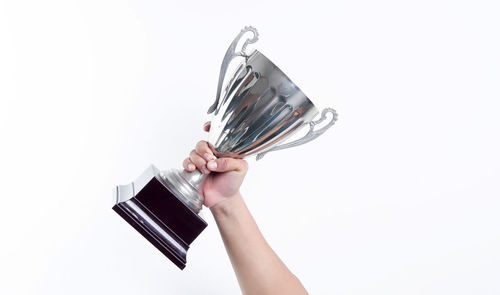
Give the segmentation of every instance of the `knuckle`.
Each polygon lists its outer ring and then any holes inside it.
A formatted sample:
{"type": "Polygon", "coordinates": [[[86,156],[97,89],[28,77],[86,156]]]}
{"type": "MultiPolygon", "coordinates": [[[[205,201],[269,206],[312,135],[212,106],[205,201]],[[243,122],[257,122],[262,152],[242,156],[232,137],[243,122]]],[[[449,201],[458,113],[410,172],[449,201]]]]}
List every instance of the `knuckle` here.
{"type": "Polygon", "coordinates": [[[202,166],[206,164],[206,162],[202,159],[198,157],[199,158],[196,158],[195,164],[198,166],[202,166]]]}
{"type": "Polygon", "coordinates": [[[220,167],[220,169],[225,170],[228,168],[228,159],[224,158],[223,159],[219,159],[219,162],[218,167],[220,167]]]}
{"type": "Polygon", "coordinates": [[[191,151],[189,159],[198,167],[204,165],[205,163],[205,161],[199,156],[195,150],[194,150],[192,151],[191,151]]]}
{"type": "Polygon", "coordinates": [[[206,151],[208,147],[206,141],[199,141],[196,145],[196,150],[202,151],[206,151]]]}

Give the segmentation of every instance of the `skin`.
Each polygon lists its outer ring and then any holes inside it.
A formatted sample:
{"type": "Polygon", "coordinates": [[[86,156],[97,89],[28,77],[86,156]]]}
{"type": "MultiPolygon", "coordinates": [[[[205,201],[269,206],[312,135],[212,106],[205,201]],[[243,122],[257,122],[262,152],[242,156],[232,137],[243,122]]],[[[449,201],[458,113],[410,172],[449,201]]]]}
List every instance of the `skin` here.
{"type": "MultiPolygon", "coordinates": [[[[208,175],[203,187],[203,193],[205,197],[204,205],[209,207],[215,219],[243,294],[248,295],[257,294],[261,295],[272,294],[308,294],[298,279],[285,265],[267,243],[245,204],[239,190],[248,169],[248,165],[246,161],[240,159],[224,158],[217,159],[213,154],[206,141],[200,141],[183,162],[184,169],[192,173],[196,168],[208,175]]],[[[211,123],[207,122],[204,126],[204,131],[209,131],[211,123]]]]}

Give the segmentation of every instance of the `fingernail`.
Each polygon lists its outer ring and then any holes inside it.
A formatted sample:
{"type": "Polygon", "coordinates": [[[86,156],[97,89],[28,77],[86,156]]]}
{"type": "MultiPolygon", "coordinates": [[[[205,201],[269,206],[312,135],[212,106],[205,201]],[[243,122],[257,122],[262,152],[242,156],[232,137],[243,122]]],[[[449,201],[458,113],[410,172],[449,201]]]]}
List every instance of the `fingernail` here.
{"type": "Polygon", "coordinates": [[[204,174],[208,174],[211,172],[207,169],[206,165],[203,165],[202,167],[202,171],[204,174]]]}
{"type": "Polygon", "coordinates": [[[192,164],[188,164],[187,168],[189,169],[187,170],[191,170],[190,171],[195,169],[195,166],[192,164]]]}
{"type": "Polygon", "coordinates": [[[205,153],[204,156],[205,160],[209,161],[212,160],[212,156],[207,153],[205,153]]]}
{"type": "Polygon", "coordinates": [[[212,170],[216,169],[217,167],[217,163],[214,161],[210,161],[207,163],[207,167],[212,170]]]}

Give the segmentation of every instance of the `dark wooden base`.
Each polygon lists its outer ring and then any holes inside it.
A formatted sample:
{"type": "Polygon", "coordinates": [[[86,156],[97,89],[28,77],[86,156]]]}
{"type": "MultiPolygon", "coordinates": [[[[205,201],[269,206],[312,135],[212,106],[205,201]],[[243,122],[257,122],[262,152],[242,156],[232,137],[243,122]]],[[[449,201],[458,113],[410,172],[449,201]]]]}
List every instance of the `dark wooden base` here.
{"type": "Polygon", "coordinates": [[[194,240],[206,227],[207,223],[180,200],[176,197],[158,175],[158,171],[154,166],[150,166],[135,182],[125,186],[118,186],[116,190],[117,196],[117,202],[113,209],[115,211],[175,264],[182,270],[186,264],[186,255],[190,245],[194,240]]]}

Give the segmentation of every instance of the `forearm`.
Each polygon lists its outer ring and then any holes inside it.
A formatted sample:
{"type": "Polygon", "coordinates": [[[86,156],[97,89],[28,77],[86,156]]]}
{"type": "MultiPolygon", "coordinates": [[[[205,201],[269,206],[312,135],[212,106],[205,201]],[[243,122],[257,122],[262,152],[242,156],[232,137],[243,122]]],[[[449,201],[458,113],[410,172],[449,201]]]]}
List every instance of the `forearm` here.
{"type": "Polygon", "coordinates": [[[211,207],[211,209],[218,226],[227,251],[236,274],[243,293],[247,295],[257,294],[261,295],[270,294],[308,294],[298,279],[293,275],[269,246],[262,235],[246,206],[240,194],[239,194],[211,207]]]}

